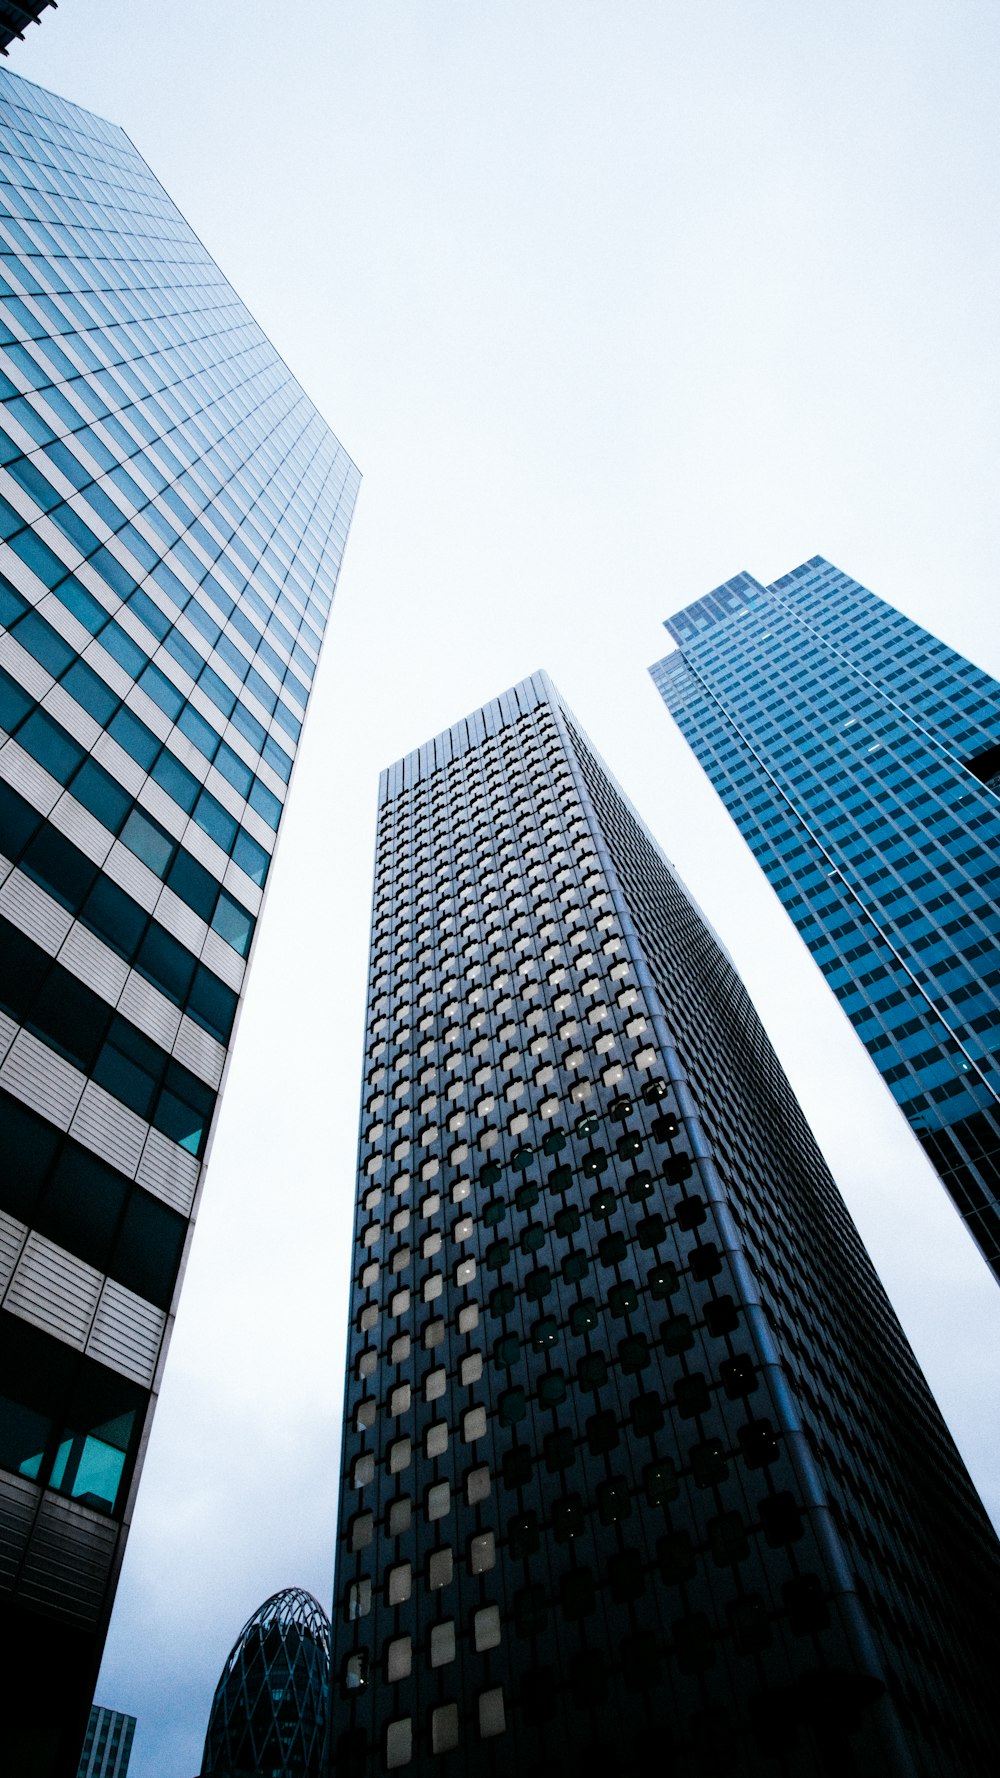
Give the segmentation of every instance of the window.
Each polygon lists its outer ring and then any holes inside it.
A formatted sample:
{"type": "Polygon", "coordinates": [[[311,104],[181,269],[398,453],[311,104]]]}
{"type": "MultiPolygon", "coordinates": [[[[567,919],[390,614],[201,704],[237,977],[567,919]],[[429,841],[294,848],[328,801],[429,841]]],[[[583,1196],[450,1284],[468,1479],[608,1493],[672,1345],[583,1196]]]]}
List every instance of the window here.
{"type": "Polygon", "coordinates": [[[427,1577],[429,1590],[434,1591],[440,1590],[451,1583],[453,1572],[453,1553],[450,1546],[431,1552],[428,1561],[427,1577]]]}
{"type": "Polygon", "coordinates": [[[396,1769],[410,1763],[412,1756],[412,1718],[404,1717],[389,1722],[386,1727],[386,1743],[385,1762],[388,1769],[396,1769]]]}
{"type": "Polygon", "coordinates": [[[495,1535],[492,1530],[474,1534],[469,1540],[468,1553],[469,1572],[474,1575],[487,1572],[496,1565],[495,1535]]]}
{"type": "Polygon", "coordinates": [[[502,1687],[496,1687],[481,1693],[478,1700],[479,1734],[484,1739],[494,1737],[504,1732],[506,1725],[502,1687]]]}
{"type": "Polygon", "coordinates": [[[82,1360],[48,1336],[21,1322],[10,1321],[5,1329],[3,1367],[0,1372],[0,1461],[6,1468],[44,1484],[110,1516],[116,1512],[137,1440],[145,1392],[88,1360],[82,1360]]]}
{"type": "Polygon", "coordinates": [[[387,1603],[391,1606],[405,1603],[411,1597],[412,1579],[412,1570],[409,1562],[403,1562],[390,1568],[387,1578],[387,1603]]]}
{"type": "Polygon", "coordinates": [[[444,1753],[456,1747],[459,1740],[459,1724],[458,1707],[456,1703],[452,1702],[433,1708],[431,1716],[431,1736],[432,1752],[436,1754],[444,1753]]]}
{"type": "Polygon", "coordinates": [[[386,1647],[386,1678],[389,1683],[394,1683],[409,1676],[412,1665],[412,1645],[410,1636],[406,1635],[389,1640],[386,1647]]]}
{"type": "Polygon", "coordinates": [[[430,1663],[432,1668],[448,1664],[454,1661],[456,1657],[455,1625],[452,1619],[432,1625],[430,1641],[430,1663]]]}
{"type": "Polygon", "coordinates": [[[432,1484],[428,1489],[426,1496],[426,1518],[432,1522],[447,1516],[450,1511],[451,1503],[450,1483],[446,1480],[432,1484]]]}

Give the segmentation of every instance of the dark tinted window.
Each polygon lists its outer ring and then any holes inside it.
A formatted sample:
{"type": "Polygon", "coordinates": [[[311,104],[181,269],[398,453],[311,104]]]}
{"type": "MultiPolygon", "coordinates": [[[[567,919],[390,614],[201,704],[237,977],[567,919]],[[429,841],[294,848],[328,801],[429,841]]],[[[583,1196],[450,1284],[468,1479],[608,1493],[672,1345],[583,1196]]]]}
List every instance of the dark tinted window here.
{"type": "Polygon", "coordinates": [[[92,759],[87,758],[71,784],[71,793],[91,814],[114,834],[118,833],[134,800],[111,775],[92,759]]]}
{"type": "Polygon", "coordinates": [[[237,995],[202,965],[198,966],[187,1006],[187,1013],[221,1042],[226,1044],[231,1033],[237,1005],[237,995]]]}
{"type": "Polygon", "coordinates": [[[25,1022],[28,1028],[73,1064],[85,1071],[89,1071],[97,1055],[110,1015],[110,1008],[95,994],[65,970],[57,966],[51,970],[35,998],[25,1022]]]}
{"type": "Polygon", "coordinates": [[[6,784],[0,782],[0,852],[10,860],[16,861],[24,847],[41,824],[43,818],[21,797],[6,784]]]}
{"type": "Polygon", "coordinates": [[[190,986],[195,968],[195,958],[175,938],[155,923],[150,923],[142,940],[135,961],[136,968],[178,1005],[182,1005],[190,986]]]}
{"type": "Polygon", "coordinates": [[[51,825],[46,824],[28,847],[21,862],[22,870],[42,886],[69,911],[75,912],[82,903],[98,872],[98,867],[94,864],[51,825]]]}
{"type": "Polygon", "coordinates": [[[0,1007],[19,1023],[23,1021],[46,975],[50,961],[44,953],[16,928],[5,920],[0,920],[0,948],[5,963],[0,974],[0,1007]]]}
{"type": "Polygon", "coordinates": [[[8,1213],[24,1220],[30,1217],[41,1186],[47,1175],[59,1145],[59,1132],[7,1094],[0,1092],[0,1153],[4,1159],[0,1171],[0,1201],[8,1213]]]}
{"type": "Polygon", "coordinates": [[[128,961],[132,960],[146,924],[147,915],[123,890],[104,876],[99,876],[81,912],[81,919],[113,949],[128,961]]]}
{"type": "Polygon", "coordinates": [[[74,1142],[64,1146],[41,1205],[38,1220],[38,1227],[54,1241],[101,1270],[108,1270],[115,1235],[129,1189],[127,1179],[74,1142]]]}
{"type": "Polygon", "coordinates": [[[167,885],[206,922],[211,920],[219,894],[218,882],[207,869],[182,848],[177,853],[166,877],[167,885]]]}
{"type": "Polygon", "coordinates": [[[122,1283],[162,1309],[169,1309],[187,1226],[184,1218],[147,1194],[134,1188],[123,1222],[114,1256],[114,1274],[122,1283]]]}
{"type": "Polygon", "coordinates": [[[43,709],[35,709],[23,724],[18,735],[19,742],[48,772],[62,784],[66,784],[83,761],[85,756],[83,748],[43,709]]]}

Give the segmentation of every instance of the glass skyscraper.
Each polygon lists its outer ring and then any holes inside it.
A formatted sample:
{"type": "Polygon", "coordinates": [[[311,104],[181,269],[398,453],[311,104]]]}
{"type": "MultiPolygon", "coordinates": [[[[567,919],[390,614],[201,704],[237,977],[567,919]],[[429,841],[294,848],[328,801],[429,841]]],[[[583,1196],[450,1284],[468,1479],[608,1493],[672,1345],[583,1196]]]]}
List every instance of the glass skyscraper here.
{"type": "Polygon", "coordinates": [[[230,1045],[358,482],[356,468],[121,130],[7,73],[0,73],[0,895],[0,1624],[6,1650],[0,1769],[20,1775],[75,1771],[230,1045]]]}
{"type": "Polygon", "coordinates": [[[328,1714],[330,1663],[330,1622],[314,1597],[300,1588],[288,1588],[265,1601],[243,1627],[227,1659],[212,1702],[200,1778],[321,1778],[328,1714]]]}
{"type": "Polygon", "coordinates": [[[742,573],[666,621],[678,648],[650,669],[664,701],[796,925],[994,1271],[1000,1265],[1000,683],[818,556],[767,587],[742,573]]]}
{"type": "Polygon", "coordinates": [[[390,1771],[511,1778],[737,1774],[752,1778],[986,1778],[997,1762],[1000,1550],[844,1205],[730,961],[544,675],[535,675],[384,772],[380,792],[333,1629],[332,1772],[350,1778],[390,1771]]]}

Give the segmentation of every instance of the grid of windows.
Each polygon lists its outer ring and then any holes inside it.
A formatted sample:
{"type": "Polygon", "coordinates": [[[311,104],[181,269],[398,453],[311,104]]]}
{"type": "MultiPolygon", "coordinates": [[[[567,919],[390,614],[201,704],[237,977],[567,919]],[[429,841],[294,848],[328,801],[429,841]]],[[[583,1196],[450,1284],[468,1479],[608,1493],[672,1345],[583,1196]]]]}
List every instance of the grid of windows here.
{"type": "Polygon", "coordinates": [[[994,1270],[1000,1270],[1000,928],[998,910],[1000,684],[822,559],[815,558],[767,588],[742,574],[666,623],[679,647],[650,670],[664,700],[795,923],[994,1270]]]}
{"type": "Polygon", "coordinates": [[[0,74],[0,1145],[0,1582],[9,1644],[21,1650],[10,1690],[25,1706],[0,1728],[0,1764],[21,1762],[26,1720],[34,1723],[36,1769],[68,1770],[77,1752],[197,1194],[227,1055],[359,480],[356,468],[120,129],[4,72],[0,74]],[[51,1709],[51,1671],[61,1671],[60,1710],[51,1709]],[[32,1716],[32,1686],[46,1703],[32,1716]]]}
{"type": "Polygon", "coordinates": [[[893,1628],[898,1593],[911,1617],[921,1588],[950,1637],[956,1614],[936,1550],[927,1567],[905,1546],[918,1521],[891,1497],[904,1481],[893,1426],[904,1405],[941,1468],[927,1497],[959,1544],[998,1575],[996,1545],[859,1242],[735,976],[542,674],[534,677],[383,774],[375,884],[334,1623],[333,1770],[361,1778],[384,1770],[638,1773],[672,1755],[682,1771],[811,1772],[908,1769],[893,1699],[910,1686],[941,1757],[927,1772],[953,1771],[956,1746],[985,1774],[992,1752],[974,1704],[967,1723],[893,1628]],[[892,1540],[902,1581],[858,1518],[852,1482],[879,1538],[892,1540]],[[844,1278],[869,1306],[863,1332],[848,1324],[844,1278]],[[751,1133],[765,1089],[768,1117],[751,1133]]]}
{"type": "Polygon", "coordinates": [[[91,1710],[77,1778],[126,1778],[136,1723],[136,1717],[95,1705],[91,1710]]]}

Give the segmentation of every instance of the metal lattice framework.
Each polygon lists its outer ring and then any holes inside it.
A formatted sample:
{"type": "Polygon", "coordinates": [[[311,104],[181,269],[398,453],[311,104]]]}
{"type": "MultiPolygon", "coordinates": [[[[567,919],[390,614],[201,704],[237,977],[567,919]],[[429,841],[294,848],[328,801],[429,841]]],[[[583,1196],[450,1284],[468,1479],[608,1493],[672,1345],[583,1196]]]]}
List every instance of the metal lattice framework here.
{"type": "Polygon", "coordinates": [[[330,1622],[315,1598],[301,1588],[288,1588],[267,1599],[244,1625],[223,1669],[212,1703],[202,1765],[202,1778],[319,1778],[329,1696],[330,1622]]]}

